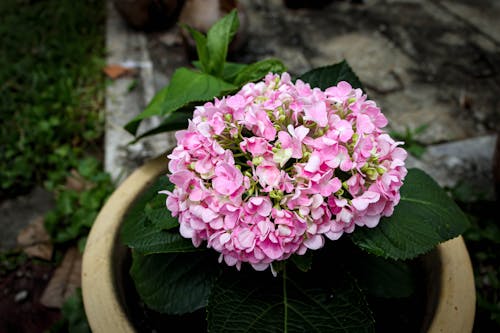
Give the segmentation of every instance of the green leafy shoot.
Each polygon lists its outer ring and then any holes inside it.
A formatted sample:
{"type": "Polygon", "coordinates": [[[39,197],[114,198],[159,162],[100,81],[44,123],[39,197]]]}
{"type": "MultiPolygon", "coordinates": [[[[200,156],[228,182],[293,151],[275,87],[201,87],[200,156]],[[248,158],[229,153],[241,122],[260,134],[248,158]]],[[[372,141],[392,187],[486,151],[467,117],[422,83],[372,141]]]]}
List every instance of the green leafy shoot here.
{"type": "Polygon", "coordinates": [[[161,90],[153,99],[146,109],[125,126],[126,130],[133,134],[135,134],[142,119],[157,115],[162,116],[167,116],[193,102],[202,102],[210,100],[225,93],[235,90],[237,87],[214,76],[204,73],[195,71],[185,68],[180,68],[175,71],[172,77],[169,85],[161,90]]]}
{"type": "MultiPolygon", "coordinates": [[[[224,68],[224,64],[227,56],[229,45],[239,27],[239,22],[238,15],[236,10],[232,10],[230,13],[214,24],[209,30],[207,34],[206,45],[208,59],[207,60],[207,73],[217,77],[221,77],[224,68]]],[[[202,58],[199,59],[203,62],[202,58]]]]}
{"type": "Polygon", "coordinates": [[[235,76],[232,82],[236,85],[240,86],[248,82],[258,81],[263,77],[270,72],[276,73],[280,73],[285,72],[286,68],[283,63],[279,60],[275,59],[267,59],[249,65],[241,69],[235,76]]]}
{"type": "Polygon", "coordinates": [[[234,10],[213,25],[208,31],[206,36],[200,32],[186,25],[182,25],[192,36],[196,43],[196,47],[201,69],[204,73],[220,77],[222,76],[229,46],[230,43],[239,28],[239,20],[236,10],[234,10]]]}
{"type": "Polygon", "coordinates": [[[220,97],[240,89],[245,83],[259,80],[270,72],[281,73],[286,69],[282,62],[276,59],[269,59],[257,62],[249,65],[226,62],[229,44],[237,31],[239,24],[237,12],[234,10],[211,27],[206,36],[193,28],[183,25],[193,37],[196,43],[199,60],[193,63],[197,71],[181,67],[174,72],[169,84],[158,92],[143,112],[126,124],[125,129],[136,137],[133,143],[144,137],[168,131],[177,130],[185,127],[189,118],[191,118],[194,107],[197,103],[206,102],[216,97],[220,97]],[[152,116],[159,116],[163,118],[160,125],[143,133],[137,134],[141,121],[152,116]],[[184,111],[180,114],[176,114],[180,111],[184,111]]]}

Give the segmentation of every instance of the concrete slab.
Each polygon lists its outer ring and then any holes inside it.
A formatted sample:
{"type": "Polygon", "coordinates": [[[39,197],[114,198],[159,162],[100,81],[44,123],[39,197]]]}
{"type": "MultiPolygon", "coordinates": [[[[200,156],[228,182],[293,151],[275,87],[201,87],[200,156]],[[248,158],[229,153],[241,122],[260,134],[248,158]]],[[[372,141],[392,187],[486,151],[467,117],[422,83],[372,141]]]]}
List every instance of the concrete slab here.
{"type": "MultiPolygon", "coordinates": [[[[136,72],[135,76],[123,77],[111,82],[106,89],[106,123],[105,146],[105,168],[117,183],[121,182],[133,169],[140,165],[147,159],[158,156],[168,150],[172,144],[172,137],[166,134],[156,135],[132,145],[128,144],[135,138],[124,130],[123,126],[142,111],[152,99],[157,90],[155,86],[153,71],[153,65],[149,55],[146,36],[142,33],[129,28],[118,14],[111,1],[107,1],[108,10],[106,36],[107,64],[121,64],[133,68],[136,72]]],[[[160,118],[154,117],[143,122],[139,129],[139,134],[160,124],[160,118]]]]}
{"type": "Polygon", "coordinates": [[[30,192],[29,194],[5,201],[0,204],[0,226],[1,230],[0,235],[0,250],[7,250],[15,248],[17,244],[16,241],[18,233],[29,224],[37,218],[44,215],[55,206],[55,201],[52,194],[39,187],[37,187],[30,192]]]}
{"type": "Polygon", "coordinates": [[[479,137],[442,144],[428,146],[420,160],[410,156],[407,161],[407,167],[417,167],[429,173],[440,185],[449,189],[454,189],[459,186],[469,193],[465,198],[468,201],[473,201],[478,199],[495,200],[495,190],[492,170],[497,135],[479,137]]]}

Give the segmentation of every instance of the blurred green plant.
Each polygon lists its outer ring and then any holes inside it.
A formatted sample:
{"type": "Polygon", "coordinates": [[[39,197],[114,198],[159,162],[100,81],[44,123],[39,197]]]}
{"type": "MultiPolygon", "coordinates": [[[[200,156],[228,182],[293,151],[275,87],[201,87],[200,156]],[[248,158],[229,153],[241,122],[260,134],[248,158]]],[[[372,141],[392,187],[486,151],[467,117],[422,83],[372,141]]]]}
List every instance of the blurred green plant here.
{"type": "Polygon", "coordinates": [[[77,165],[79,158],[98,145],[103,133],[103,96],[104,78],[101,72],[104,52],[104,22],[105,14],[103,1],[75,1],[65,0],[27,1],[5,0],[0,2],[0,93],[0,109],[2,121],[0,128],[0,185],[1,197],[15,196],[27,191],[35,184],[41,184],[48,177],[54,184],[65,179],[67,170],[77,165]]]}
{"type": "Polygon", "coordinates": [[[13,250],[5,250],[0,251],[0,279],[3,278],[18,267],[26,262],[27,257],[24,253],[17,249],[13,250]]]}
{"type": "Polygon", "coordinates": [[[420,142],[417,138],[418,136],[426,131],[429,126],[428,124],[425,124],[413,129],[407,126],[404,132],[390,131],[390,135],[397,141],[403,141],[404,143],[403,147],[412,155],[417,158],[421,158],[423,154],[424,154],[426,150],[426,146],[420,142]]]}
{"type": "Polygon", "coordinates": [[[62,308],[62,318],[57,322],[50,328],[49,333],[62,333],[66,332],[73,333],[90,333],[91,331],[90,327],[88,323],[84,308],[82,294],[81,289],[77,289],[73,295],[67,299],[62,308]]]}
{"type": "Polygon", "coordinates": [[[467,214],[471,224],[470,228],[463,235],[470,253],[474,269],[477,298],[477,308],[474,332],[487,332],[500,331],[500,273],[498,269],[500,260],[500,228],[498,224],[498,202],[481,200],[473,202],[461,202],[461,206],[467,214]]]}
{"type": "Polygon", "coordinates": [[[56,193],[56,207],[45,216],[45,226],[51,237],[54,243],[65,243],[77,240],[79,248],[83,251],[87,235],[100,209],[108,197],[115,188],[108,173],[102,171],[102,167],[98,160],[89,157],[82,159],[73,173],[73,178],[77,183],[79,188],[73,188],[66,186],[59,186],[54,189],[56,193]]]}

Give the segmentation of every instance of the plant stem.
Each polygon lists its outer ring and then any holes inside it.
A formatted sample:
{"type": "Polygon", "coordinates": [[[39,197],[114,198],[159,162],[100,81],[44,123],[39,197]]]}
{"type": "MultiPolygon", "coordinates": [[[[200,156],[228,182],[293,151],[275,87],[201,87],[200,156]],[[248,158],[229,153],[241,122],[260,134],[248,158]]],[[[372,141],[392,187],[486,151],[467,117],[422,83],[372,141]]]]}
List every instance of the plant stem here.
{"type": "Polygon", "coordinates": [[[287,296],[287,292],[286,281],[287,279],[286,262],[283,268],[283,294],[284,314],[284,333],[286,333],[288,332],[287,328],[288,316],[288,311],[287,296]]]}

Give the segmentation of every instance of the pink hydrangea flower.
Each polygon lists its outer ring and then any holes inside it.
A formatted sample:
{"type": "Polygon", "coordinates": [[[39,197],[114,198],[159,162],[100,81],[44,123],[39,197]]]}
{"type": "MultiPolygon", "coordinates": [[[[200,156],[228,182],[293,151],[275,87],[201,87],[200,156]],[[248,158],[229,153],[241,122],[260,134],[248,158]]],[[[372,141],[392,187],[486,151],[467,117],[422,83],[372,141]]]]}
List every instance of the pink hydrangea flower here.
{"type": "Polygon", "coordinates": [[[177,146],[169,156],[169,179],[176,186],[172,192],[162,191],[167,197],[166,206],[179,219],[181,235],[192,240],[195,247],[203,244],[221,253],[220,261],[239,268],[243,262],[249,263],[257,270],[265,270],[273,261],[286,259],[295,253],[300,254],[323,247],[326,239],[335,240],[359,227],[375,228],[382,217],[391,215],[400,198],[399,191],[407,172],[405,166],[406,152],[382,128],[387,125],[387,120],[375,103],[367,98],[360,89],[355,89],[345,81],[323,91],[299,80],[293,84],[287,72],[280,75],[268,74],[262,82],[246,84],[237,94],[197,106],[187,129],[176,134],[177,146]]]}

